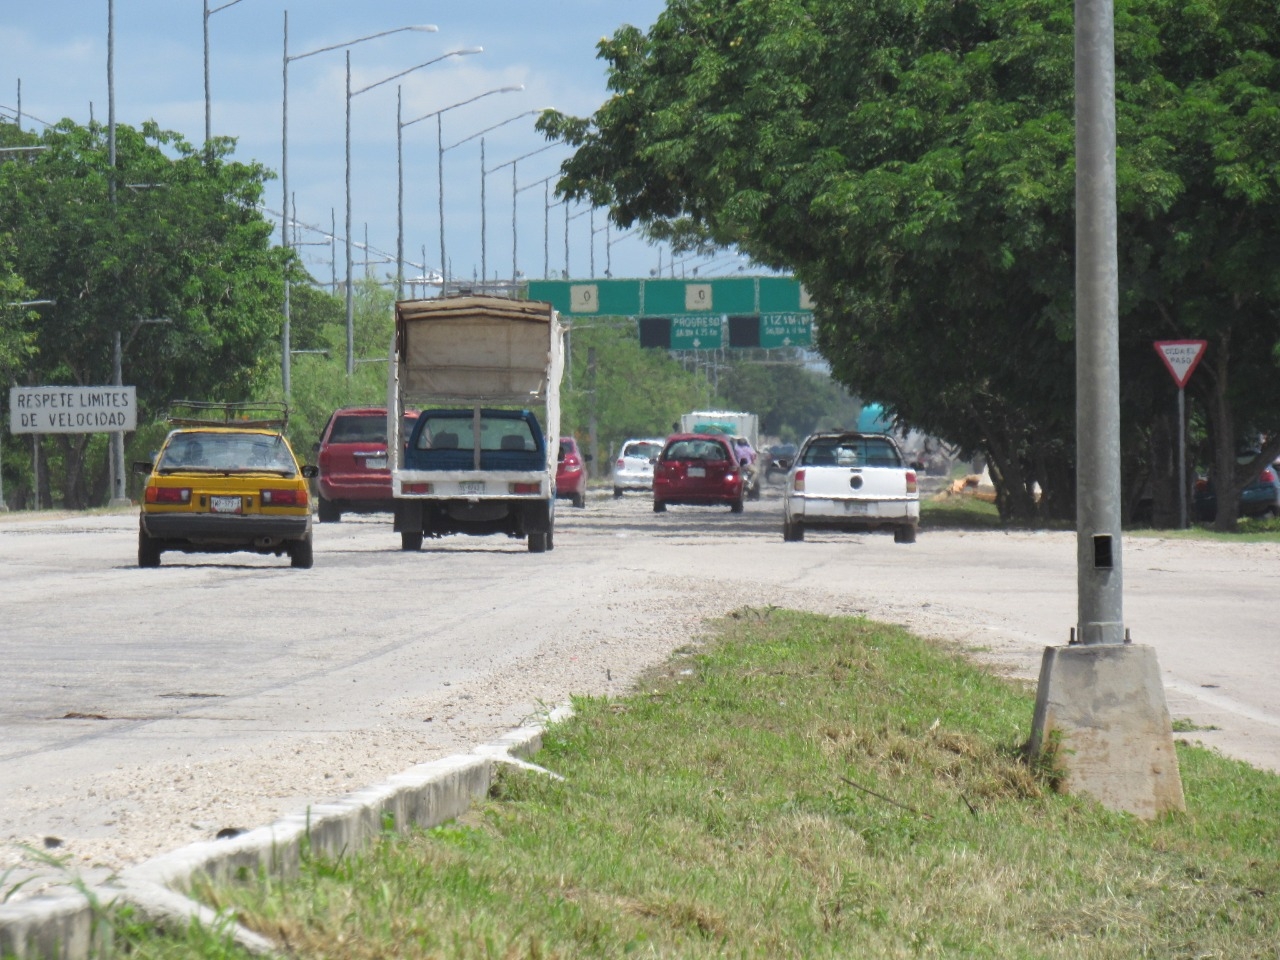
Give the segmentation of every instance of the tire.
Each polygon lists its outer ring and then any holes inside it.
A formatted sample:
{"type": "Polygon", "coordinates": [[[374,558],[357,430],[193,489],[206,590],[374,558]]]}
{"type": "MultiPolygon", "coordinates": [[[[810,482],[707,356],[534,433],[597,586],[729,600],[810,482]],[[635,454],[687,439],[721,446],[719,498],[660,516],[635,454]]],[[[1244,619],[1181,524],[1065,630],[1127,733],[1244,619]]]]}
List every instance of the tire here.
{"type": "Polygon", "coordinates": [[[656,513],[662,513],[666,512],[666,503],[655,498],[653,505],[653,511],[656,513]]]}
{"type": "Polygon", "coordinates": [[[402,551],[416,551],[420,550],[423,540],[423,533],[420,531],[401,531],[401,547],[402,551]]]}
{"type": "Polygon", "coordinates": [[[527,536],[527,542],[528,552],[533,553],[544,553],[548,548],[548,543],[549,535],[546,533],[529,533],[527,536]]]}
{"type": "Polygon", "coordinates": [[[894,539],[895,543],[906,544],[914,543],[916,539],[916,526],[908,524],[896,527],[894,531],[894,539]]]}
{"type": "Polygon", "coordinates": [[[138,545],[138,567],[143,568],[154,568],[160,566],[162,549],[157,541],[140,529],[138,545]]]}
{"type": "Polygon", "coordinates": [[[571,501],[573,506],[580,509],[585,507],[585,495],[582,493],[576,493],[572,495],[571,501]]]}
{"type": "Polygon", "coordinates": [[[546,548],[549,552],[554,550],[554,529],[549,529],[546,535],[546,548]]]}
{"type": "Polygon", "coordinates": [[[318,502],[317,518],[319,522],[324,523],[339,522],[341,519],[341,511],[337,503],[320,495],[318,502]]]}
{"type": "Polygon", "coordinates": [[[742,499],[735,501],[730,504],[730,512],[736,514],[741,514],[744,510],[744,503],[742,499]]]}
{"type": "Polygon", "coordinates": [[[802,521],[790,521],[784,520],[783,535],[785,542],[800,542],[804,540],[805,533],[802,521]]]}
{"type": "Polygon", "coordinates": [[[301,569],[310,569],[313,564],[313,542],[310,532],[305,539],[294,542],[290,549],[291,567],[301,569]]]}
{"type": "Polygon", "coordinates": [[[614,486],[613,490],[613,494],[614,498],[622,498],[624,494],[623,488],[614,486]]]}

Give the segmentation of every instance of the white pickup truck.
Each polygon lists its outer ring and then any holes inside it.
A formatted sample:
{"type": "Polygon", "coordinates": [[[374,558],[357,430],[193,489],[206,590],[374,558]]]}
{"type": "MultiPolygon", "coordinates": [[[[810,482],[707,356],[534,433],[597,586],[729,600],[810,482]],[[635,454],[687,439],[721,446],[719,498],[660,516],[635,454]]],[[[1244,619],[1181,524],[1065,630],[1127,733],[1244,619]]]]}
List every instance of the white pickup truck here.
{"type": "Polygon", "coordinates": [[[887,435],[854,433],[813,434],[802,444],[784,488],[784,516],[783,537],[785,541],[802,541],[807,529],[869,530],[892,529],[896,543],[914,543],[919,519],[918,473],[905,462],[895,441],[887,435]]]}

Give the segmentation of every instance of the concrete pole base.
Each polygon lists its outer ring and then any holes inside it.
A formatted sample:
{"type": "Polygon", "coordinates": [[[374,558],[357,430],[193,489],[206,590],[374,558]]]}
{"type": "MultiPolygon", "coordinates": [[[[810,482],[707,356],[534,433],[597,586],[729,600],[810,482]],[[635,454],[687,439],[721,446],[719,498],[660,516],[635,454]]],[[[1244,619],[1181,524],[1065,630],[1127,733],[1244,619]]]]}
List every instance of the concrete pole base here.
{"type": "Polygon", "coordinates": [[[127,507],[133,505],[132,501],[126,497],[123,498],[115,497],[109,501],[109,507],[127,507]]]}
{"type": "Polygon", "coordinates": [[[1135,644],[1088,644],[1044,649],[1028,755],[1048,760],[1061,777],[1060,788],[1064,793],[1090,795],[1108,809],[1130,813],[1142,819],[1152,819],[1169,811],[1185,811],[1185,803],[1164,690],[1154,648],[1135,644]]]}

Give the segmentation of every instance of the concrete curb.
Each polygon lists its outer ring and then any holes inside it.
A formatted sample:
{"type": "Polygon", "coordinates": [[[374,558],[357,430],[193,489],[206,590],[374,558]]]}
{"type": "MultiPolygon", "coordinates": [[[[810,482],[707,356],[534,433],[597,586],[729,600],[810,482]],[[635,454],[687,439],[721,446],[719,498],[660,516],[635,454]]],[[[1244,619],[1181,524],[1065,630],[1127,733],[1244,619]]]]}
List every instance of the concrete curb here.
{"type": "MultiPolygon", "coordinates": [[[[128,904],[147,920],[165,925],[184,925],[195,919],[212,928],[228,920],[187,896],[199,880],[223,885],[242,877],[263,874],[287,877],[296,875],[307,850],[335,857],[360,851],[386,832],[432,827],[456,818],[489,792],[497,765],[505,763],[549,773],[526,760],[541,748],[544,725],[517,728],[465,755],[456,755],[413,767],[378,784],[228,839],[197,842],[125,870],[111,882],[70,895],[40,897],[0,905],[0,958],[19,960],[92,960],[110,943],[110,931],[101,916],[105,907],[128,904]]],[[[240,945],[257,954],[278,949],[269,940],[231,924],[226,928],[240,945]]],[[[562,721],[573,712],[566,707],[551,711],[546,723],[562,721]]]]}

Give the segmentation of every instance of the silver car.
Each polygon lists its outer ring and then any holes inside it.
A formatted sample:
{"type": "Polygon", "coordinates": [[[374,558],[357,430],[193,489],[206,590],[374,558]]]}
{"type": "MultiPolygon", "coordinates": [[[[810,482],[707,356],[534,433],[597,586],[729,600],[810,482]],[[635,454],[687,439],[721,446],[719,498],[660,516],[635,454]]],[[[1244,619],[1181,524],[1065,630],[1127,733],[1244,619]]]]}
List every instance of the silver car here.
{"type": "Polygon", "coordinates": [[[615,497],[622,497],[626,490],[650,491],[653,484],[654,463],[661,452],[665,443],[663,439],[652,438],[628,439],[624,442],[614,462],[612,473],[613,492],[615,497]]]}

